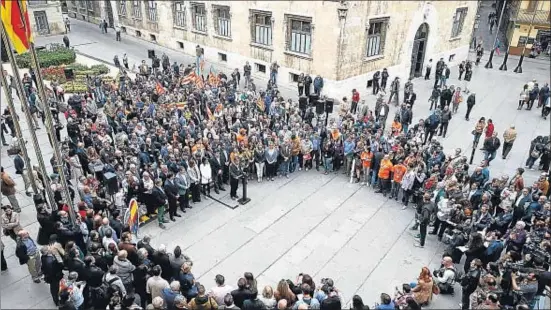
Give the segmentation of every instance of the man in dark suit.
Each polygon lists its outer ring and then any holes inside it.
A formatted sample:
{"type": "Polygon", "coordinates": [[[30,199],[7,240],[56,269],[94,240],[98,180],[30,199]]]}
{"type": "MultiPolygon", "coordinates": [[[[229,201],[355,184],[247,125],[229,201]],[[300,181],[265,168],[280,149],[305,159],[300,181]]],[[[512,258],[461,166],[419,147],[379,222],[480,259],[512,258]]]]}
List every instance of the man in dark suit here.
{"type": "Polygon", "coordinates": [[[181,217],[177,212],[177,204],[179,196],[179,188],[175,181],[173,172],[167,173],[167,178],[164,185],[164,190],[166,194],[168,200],[169,210],[169,216],[171,221],[175,221],[174,216],[181,217]]]}
{"type": "Polygon", "coordinates": [[[220,146],[218,151],[218,155],[217,155],[222,165],[222,171],[223,169],[222,178],[224,184],[228,184],[230,176],[229,171],[229,162],[230,164],[229,152],[222,146],[220,146]]]}
{"type": "Polygon", "coordinates": [[[415,102],[416,98],[416,93],[412,91],[408,93],[406,98],[405,99],[405,103],[410,105],[413,106],[415,102]]]}
{"type": "Polygon", "coordinates": [[[28,173],[28,168],[26,172],[25,163],[23,157],[22,150],[18,150],[20,151],[15,155],[14,160],[14,166],[16,170],[16,174],[21,175],[24,182],[25,189],[26,193],[26,195],[30,197],[32,193],[28,190],[31,185],[28,173]]]}
{"type": "Polygon", "coordinates": [[[152,197],[154,202],[158,207],[158,219],[159,227],[164,229],[166,227],[162,224],[167,223],[164,218],[165,208],[167,201],[168,198],[164,191],[162,187],[162,180],[158,178],[155,182],[155,186],[152,191],[152,197]]]}
{"type": "Polygon", "coordinates": [[[221,162],[221,157],[223,156],[216,156],[213,154],[209,154],[209,160],[212,171],[212,178],[214,182],[214,190],[216,194],[219,194],[219,190],[224,191],[226,191],[225,190],[222,185],[223,181],[223,167],[224,163],[221,162]]]}

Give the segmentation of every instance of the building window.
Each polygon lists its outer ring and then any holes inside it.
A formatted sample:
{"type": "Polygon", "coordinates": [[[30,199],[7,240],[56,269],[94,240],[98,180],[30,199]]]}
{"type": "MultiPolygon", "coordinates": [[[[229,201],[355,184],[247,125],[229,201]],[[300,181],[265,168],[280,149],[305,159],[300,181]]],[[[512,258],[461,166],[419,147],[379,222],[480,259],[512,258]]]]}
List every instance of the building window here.
{"type": "Polygon", "coordinates": [[[207,32],[206,19],[206,11],[205,6],[204,4],[196,3],[192,3],[191,6],[192,17],[193,29],[200,32],[207,32]]]}
{"type": "Polygon", "coordinates": [[[45,35],[43,34],[48,34],[50,33],[48,21],[46,12],[44,11],[34,11],[33,13],[34,15],[36,27],[36,31],[40,34],[45,35]]]}
{"type": "Polygon", "coordinates": [[[142,17],[141,5],[141,1],[139,0],[133,0],[132,3],[132,16],[137,19],[141,19],[142,17]]]}
{"type": "Polygon", "coordinates": [[[273,45],[272,44],[272,17],[271,13],[267,12],[255,12],[257,11],[251,13],[251,18],[252,22],[251,29],[252,34],[251,38],[253,43],[269,46],[273,45]]]}
{"type": "Polygon", "coordinates": [[[176,27],[180,27],[185,28],[186,26],[186,9],[182,1],[179,1],[174,3],[174,24],[176,27]]]}
{"type": "Polygon", "coordinates": [[[223,62],[227,62],[227,54],[222,53],[218,53],[219,59],[219,61],[223,62]]]}
{"type": "Polygon", "coordinates": [[[452,31],[452,35],[451,33],[452,38],[459,37],[461,34],[465,19],[467,14],[468,8],[458,8],[456,11],[453,22],[452,31]]]}
{"type": "Polygon", "coordinates": [[[154,34],[150,34],[150,40],[154,42],[156,42],[156,36],[154,34]]]}
{"type": "Polygon", "coordinates": [[[178,45],[180,49],[184,49],[184,43],[180,41],[177,41],[178,45]]]}
{"type": "Polygon", "coordinates": [[[120,16],[126,16],[127,14],[126,1],[124,0],[120,1],[118,1],[118,6],[119,10],[118,11],[120,16]]]}
{"type": "Polygon", "coordinates": [[[230,8],[226,6],[213,6],[213,17],[215,30],[217,35],[230,38],[231,36],[231,25],[230,8]]]}
{"type": "Polygon", "coordinates": [[[94,10],[93,6],[93,2],[89,0],[86,1],[87,8],[89,11],[93,11],[94,10]]]}
{"type": "Polygon", "coordinates": [[[28,0],[28,5],[31,6],[36,6],[43,5],[47,4],[47,0],[28,0]]]}
{"type": "Polygon", "coordinates": [[[255,68],[257,72],[266,73],[266,66],[262,64],[256,63],[255,64],[255,68]]]}
{"type": "Polygon", "coordinates": [[[137,30],[135,32],[137,37],[141,37],[142,36],[141,31],[137,30]]]}
{"type": "Polygon", "coordinates": [[[147,17],[148,21],[155,22],[157,22],[157,5],[156,1],[152,0],[148,0],[150,1],[147,1],[147,17]]]}
{"type": "Polygon", "coordinates": [[[298,82],[299,78],[299,74],[289,73],[289,80],[291,83],[295,83],[298,82]]]}
{"type": "Polygon", "coordinates": [[[311,23],[311,19],[307,18],[295,17],[287,17],[287,23],[289,28],[287,38],[287,50],[293,52],[309,55],[311,54],[311,44],[312,34],[311,23]]]}
{"type": "Polygon", "coordinates": [[[384,54],[384,50],[386,35],[386,31],[388,24],[389,18],[385,18],[383,19],[374,19],[369,21],[369,27],[367,30],[366,57],[378,56],[384,54]]]}
{"type": "Polygon", "coordinates": [[[527,36],[520,36],[518,40],[517,47],[524,47],[526,45],[534,44],[535,39],[527,36]]]}
{"type": "Polygon", "coordinates": [[[84,0],[79,0],[78,3],[78,7],[84,9],[86,8],[86,1],[84,0]]]}

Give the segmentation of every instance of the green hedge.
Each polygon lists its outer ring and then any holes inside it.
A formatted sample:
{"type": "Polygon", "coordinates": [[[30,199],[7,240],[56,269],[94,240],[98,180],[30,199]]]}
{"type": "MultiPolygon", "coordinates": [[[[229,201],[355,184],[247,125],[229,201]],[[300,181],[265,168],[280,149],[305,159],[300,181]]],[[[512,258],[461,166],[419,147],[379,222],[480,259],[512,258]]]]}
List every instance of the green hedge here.
{"type": "MultiPolygon", "coordinates": [[[[66,65],[74,63],[76,59],[76,54],[74,50],[65,48],[56,47],[54,48],[37,51],[37,55],[39,60],[40,66],[44,68],[52,66],[66,65]]],[[[29,52],[16,56],[17,65],[21,68],[31,68],[31,58],[29,52]]]]}

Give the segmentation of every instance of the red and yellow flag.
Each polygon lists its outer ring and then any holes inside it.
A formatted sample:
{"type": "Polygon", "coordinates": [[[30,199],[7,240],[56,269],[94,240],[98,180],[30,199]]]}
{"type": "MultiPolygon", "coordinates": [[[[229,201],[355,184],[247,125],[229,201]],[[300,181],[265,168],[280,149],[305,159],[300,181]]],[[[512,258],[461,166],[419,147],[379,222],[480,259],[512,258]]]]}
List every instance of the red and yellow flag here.
{"type": "Polygon", "coordinates": [[[206,107],[207,111],[206,111],[207,113],[207,117],[208,115],[209,120],[213,120],[215,119],[213,115],[209,106],[206,107]]]}
{"type": "Polygon", "coordinates": [[[165,93],[165,89],[164,88],[161,84],[162,83],[157,82],[155,88],[158,94],[161,95],[165,93]]]}
{"type": "Polygon", "coordinates": [[[188,84],[195,81],[197,77],[197,74],[195,72],[191,72],[191,73],[184,77],[182,79],[181,83],[184,84],[188,84]]]}
{"type": "Polygon", "coordinates": [[[224,104],[220,103],[216,106],[215,111],[215,113],[217,113],[223,110],[223,105],[224,104]]]}
{"type": "Polygon", "coordinates": [[[27,8],[27,0],[22,0],[18,1],[14,0],[1,0],[1,19],[7,35],[17,53],[20,54],[25,52],[30,49],[30,44],[33,40],[31,30],[27,8]]]}
{"type": "Polygon", "coordinates": [[[196,87],[200,89],[204,88],[204,82],[201,76],[197,75],[195,81],[196,87]]]}
{"type": "Polygon", "coordinates": [[[261,98],[259,98],[256,104],[257,104],[257,108],[262,112],[266,111],[264,110],[266,109],[264,100],[261,98]]]}

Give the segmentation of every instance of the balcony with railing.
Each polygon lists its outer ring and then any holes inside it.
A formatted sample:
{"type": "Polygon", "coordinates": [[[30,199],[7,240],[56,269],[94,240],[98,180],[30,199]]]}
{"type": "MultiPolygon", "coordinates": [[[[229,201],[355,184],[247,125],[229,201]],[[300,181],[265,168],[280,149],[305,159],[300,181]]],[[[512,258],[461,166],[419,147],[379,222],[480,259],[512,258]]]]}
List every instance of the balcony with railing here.
{"type": "Polygon", "coordinates": [[[533,21],[533,25],[548,25],[551,21],[551,15],[549,10],[537,10],[519,9],[515,20],[517,24],[529,24],[533,21]]]}

